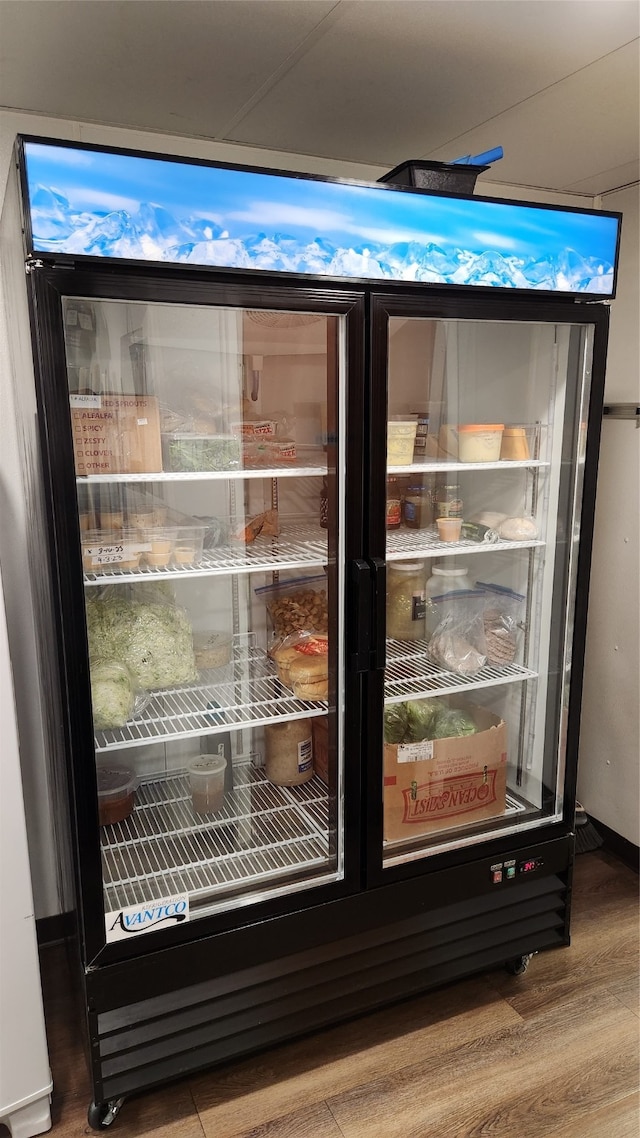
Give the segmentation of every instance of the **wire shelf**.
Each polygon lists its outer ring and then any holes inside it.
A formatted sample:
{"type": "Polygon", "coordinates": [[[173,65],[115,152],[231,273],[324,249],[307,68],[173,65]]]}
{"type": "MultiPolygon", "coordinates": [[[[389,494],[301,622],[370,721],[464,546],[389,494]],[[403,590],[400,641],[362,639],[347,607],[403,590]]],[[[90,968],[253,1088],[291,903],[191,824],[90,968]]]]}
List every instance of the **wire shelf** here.
{"type": "Polygon", "coordinates": [[[426,641],[417,641],[412,643],[388,639],[387,644],[387,662],[385,676],[385,703],[392,703],[419,696],[442,695],[533,679],[537,678],[537,673],[515,663],[500,666],[488,664],[473,676],[465,676],[443,670],[429,659],[426,641]]]}
{"type": "Polygon", "coordinates": [[[525,469],[547,468],[551,464],[547,461],[537,459],[515,460],[508,460],[504,459],[490,462],[463,462],[452,460],[438,460],[400,465],[387,465],[387,474],[397,474],[409,476],[420,473],[437,473],[494,470],[525,469]]]}
{"type": "Polygon", "coordinates": [[[153,567],[146,566],[133,570],[118,570],[117,565],[110,566],[107,572],[89,572],[84,575],[85,584],[90,585],[155,578],[186,578],[244,572],[248,573],[322,566],[328,562],[327,532],[312,524],[298,523],[287,527],[277,538],[259,537],[249,545],[239,542],[204,552],[200,564],[185,566],[153,567]]]}
{"type": "Polygon", "coordinates": [[[279,787],[267,782],[263,770],[255,769],[247,758],[233,761],[234,788],[226,793],[224,808],[214,816],[201,816],[193,812],[188,777],[183,771],[142,783],[138,789],[133,814],[122,822],[101,828],[103,875],[106,912],[112,912],[120,908],[188,892],[191,902],[211,894],[226,895],[247,885],[259,886],[291,874],[329,868],[331,855],[330,846],[328,790],[318,777],[296,788],[279,787]]]}
{"type": "Polygon", "coordinates": [[[137,746],[152,741],[173,740],[246,727],[255,727],[284,718],[293,720],[326,714],[326,702],[296,699],[280,682],[268,657],[256,649],[249,649],[246,655],[227,667],[200,672],[200,682],[192,686],[153,693],[139,714],[122,727],[95,733],[95,753],[137,746]]]}
{"type": "Polygon", "coordinates": [[[426,558],[448,556],[464,553],[493,553],[507,550],[526,549],[534,547],[542,547],[546,544],[543,540],[519,541],[500,540],[494,543],[475,542],[465,539],[454,542],[444,542],[439,539],[438,530],[434,529],[394,531],[387,533],[387,561],[399,560],[405,558],[409,559],[418,556],[426,558]]]}
{"type": "Polygon", "coordinates": [[[232,481],[248,479],[267,479],[287,477],[319,477],[326,476],[328,471],[326,454],[321,447],[300,447],[298,460],[294,463],[289,462],[280,466],[217,471],[197,471],[173,472],[163,471],[139,473],[118,473],[86,475],[77,475],[77,483],[82,484],[92,483],[97,484],[126,483],[181,482],[212,480],[232,481]]]}

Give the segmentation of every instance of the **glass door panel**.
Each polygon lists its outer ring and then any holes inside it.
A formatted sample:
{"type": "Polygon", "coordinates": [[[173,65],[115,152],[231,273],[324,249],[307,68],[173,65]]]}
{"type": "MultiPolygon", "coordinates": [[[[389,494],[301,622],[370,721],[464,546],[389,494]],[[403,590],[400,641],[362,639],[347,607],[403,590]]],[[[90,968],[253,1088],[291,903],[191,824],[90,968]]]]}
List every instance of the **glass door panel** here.
{"type": "Polygon", "coordinates": [[[591,331],[567,325],[390,317],[389,324],[386,540],[387,582],[387,655],[384,720],[384,863],[389,866],[448,846],[480,841],[488,832],[533,825],[561,816],[565,741],[563,731],[568,687],[584,437],[591,357],[591,331]]]}
{"type": "Polygon", "coordinates": [[[343,551],[340,522],[344,496],[343,413],[337,392],[344,392],[344,322],[339,316],[67,298],[64,316],[95,739],[105,914],[111,914],[166,898],[185,898],[193,917],[343,877],[342,736],[343,551]]]}

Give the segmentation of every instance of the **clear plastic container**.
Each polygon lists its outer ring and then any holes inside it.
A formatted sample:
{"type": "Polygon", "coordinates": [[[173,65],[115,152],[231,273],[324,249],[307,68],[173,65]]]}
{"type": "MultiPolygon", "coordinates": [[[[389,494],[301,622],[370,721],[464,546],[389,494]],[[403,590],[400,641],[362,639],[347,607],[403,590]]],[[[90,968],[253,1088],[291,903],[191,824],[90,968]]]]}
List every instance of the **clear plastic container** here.
{"type": "Polygon", "coordinates": [[[387,637],[403,641],[413,641],[425,639],[425,570],[423,561],[408,561],[406,562],[392,562],[387,568],[387,637]]]}
{"type": "Polygon", "coordinates": [[[217,812],[224,806],[224,783],[227,760],[223,755],[203,754],[195,757],[187,763],[187,772],[189,777],[193,809],[196,814],[207,814],[217,812]]]}
{"type": "Polygon", "coordinates": [[[425,590],[426,596],[426,636],[432,636],[439,619],[436,607],[432,602],[433,597],[444,595],[448,593],[472,590],[473,586],[469,577],[467,569],[463,567],[442,565],[433,567],[431,575],[426,582],[425,590]]]}
{"type": "Polygon", "coordinates": [[[146,532],[145,538],[148,549],[145,554],[145,558],[149,567],[156,568],[168,567],[176,544],[176,530],[172,528],[168,529],[154,527],[146,532]]]}
{"type": "Polygon", "coordinates": [[[230,662],[232,650],[232,635],[222,631],[206,631],[194,633],[193,640],[196,664],[199,669],[210,669],[222,667],[230,662]]]}
{"type": "Polygon", "coordinates": [[[197,565],[202,561],[203,551],[204,527],[180,527],[175,530],[175,542],[172,555],[175,566],[182,566],[197,565]]]}
{"type": "Polygon", "coordinates": [[[97,774],[99,821],[101,826],[110,825],[123,821],[133,812],[135,800],[135,793],[138,783],[138,777],[131,769],[115,765],[97,767],[97,774]]]}
{"type": "Polygon", "coordinates": [[[485,462],[494,462],[500,460],[501,447],[504,424],[460,424],[458,428],[459,461],[464,462],[478,463],[485,462]]]}

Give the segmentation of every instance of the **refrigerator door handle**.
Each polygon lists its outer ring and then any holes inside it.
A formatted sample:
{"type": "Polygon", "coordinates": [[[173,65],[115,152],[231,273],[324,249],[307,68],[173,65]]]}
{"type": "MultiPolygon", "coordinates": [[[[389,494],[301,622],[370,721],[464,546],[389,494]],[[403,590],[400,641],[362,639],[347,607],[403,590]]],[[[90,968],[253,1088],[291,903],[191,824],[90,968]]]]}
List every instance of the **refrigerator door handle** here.
{"type": "Polygon", "coordinates": [[[386,563],[382,558],[374,557],[369,560],[372,569],[373,591],[373,641],[371,651],[371,668],[375,670],[384,670],[386,662],[386,563]]]}
{"type": "Polygon", "coordinates": [[[363,559],[355,559],[349,563],[349,602],[348,610],[350,617],[348,625],[348,653],[349,667],[352,672],[361,673],[368,671],[370,667],[371,639],[371,565],[363,559]]]}

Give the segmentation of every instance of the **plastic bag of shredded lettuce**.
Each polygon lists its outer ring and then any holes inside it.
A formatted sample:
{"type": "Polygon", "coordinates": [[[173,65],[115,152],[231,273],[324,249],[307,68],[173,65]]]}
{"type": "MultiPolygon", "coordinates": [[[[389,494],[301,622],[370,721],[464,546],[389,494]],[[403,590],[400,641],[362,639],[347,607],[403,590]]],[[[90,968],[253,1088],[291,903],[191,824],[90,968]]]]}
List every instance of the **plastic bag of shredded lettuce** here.
{"type": "Polygon", "coordinates": [[[93,720],[95,728],[101,730],[123,727],[133,715],[135,703],[134,684],[128,669],[121,663],[114,660],[92,660],[90,673],[93,720]]]}
{"type": "Polygon", "coordinates": [[[191,626],[184,610],[175,603],[167,589],[142,584],[134,586],[108,586],[87,601],[87,625],[90,659],[109,658],[117,661],[127,668],[137,689],[158,690],[194,683],[197,678],[191,626]]]}

